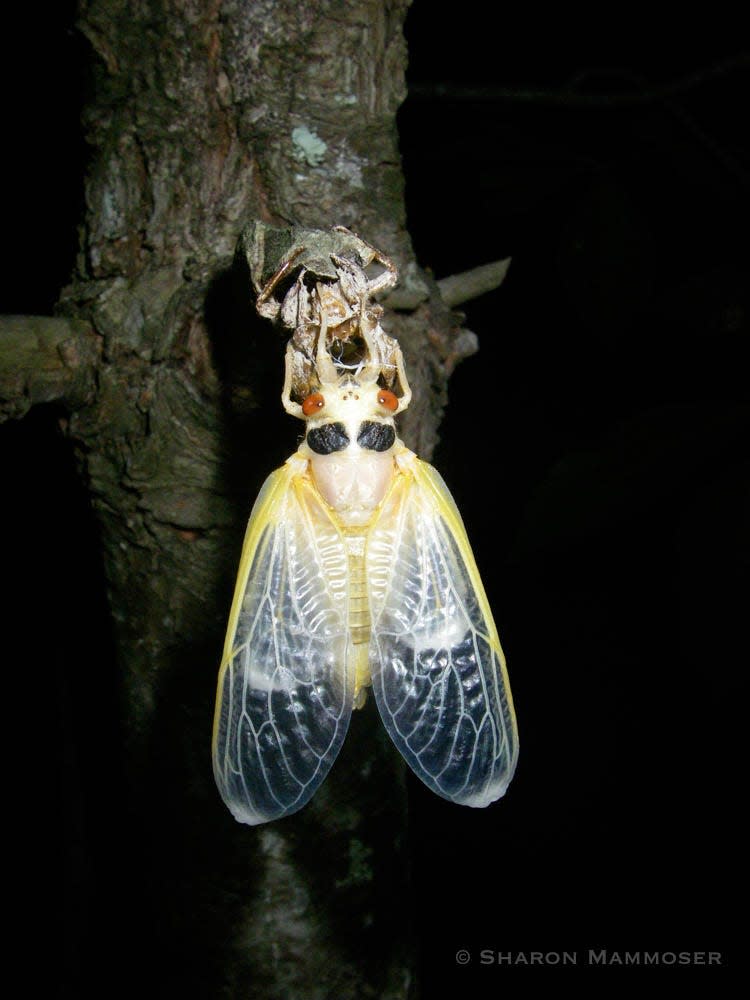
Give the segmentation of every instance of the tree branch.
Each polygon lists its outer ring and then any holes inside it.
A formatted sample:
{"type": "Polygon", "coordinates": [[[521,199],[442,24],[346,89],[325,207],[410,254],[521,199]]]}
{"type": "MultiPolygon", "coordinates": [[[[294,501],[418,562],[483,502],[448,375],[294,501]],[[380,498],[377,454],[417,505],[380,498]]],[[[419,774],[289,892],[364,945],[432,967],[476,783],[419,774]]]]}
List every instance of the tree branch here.
{"type": "Polygon", "coordinates": [[[447,306],[451,308],[474,299],[498,287],[503,281],[510,265],[511,259],[506,259],[492,262],[439,280],[437,284],[444,302],[447,306]]]}
{"type": "MultiPolygon", "coordinates": [[[[576,89],[584,81],[598,74],[589,70],[579,74],[565,86],[558,89],[479,86],[466,86],[450,82],[435,84],[412,82],[409,88],[410,99],[433,101],[439,99],[488,103],[497,102],[535,103],[580,108],[590,107],[623,108],[659,102],[684,95],[712,81],[746,69],[750,63],[750,53],[743,51],[730,57],[717,60],[693,72],[663,84],[651,85],[645,80],[626,69],[617,72],[618,77],[633,81],[633,90],[626,92],[596,93],[582,93],[576,89]]],[[[605,74],[610,77],[614,75],[609,67],[605,74]]]]}
{"type": "MultiPolygon", "coordinates": [[[[443,304],[449,308],[465,303],[499,287],[506,275],[511,261],[510,257],[502,260],[491,262],[457,274],[448,276],[436,282],[443,304]]],[[[396,311],[412,311],[429,298],[430,290],[415,270],[406,268],[397,287],[381,298],[383,304],[396,311]]]]}
{"type": "Polygon", "coordinates": [[[93,399],[96,387],[95,375],[100,353],[100,341],[89,325],[82,321],[60,317],[28,316],[0,316],[0,420],[23,417],[32,406],[39,403],[62,402],[71,410],[83,407],[93,399]]]}

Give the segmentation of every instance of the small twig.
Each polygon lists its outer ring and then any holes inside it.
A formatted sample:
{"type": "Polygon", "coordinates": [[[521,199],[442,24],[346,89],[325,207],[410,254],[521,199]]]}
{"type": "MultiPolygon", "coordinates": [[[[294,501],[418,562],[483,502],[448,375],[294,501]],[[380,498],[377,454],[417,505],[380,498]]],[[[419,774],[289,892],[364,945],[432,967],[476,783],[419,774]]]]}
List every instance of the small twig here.
{"type": "Polygon", "coordinates": [[[511,262],[510,257],[502,260],[489,263],[439,280],[437,284],[444,302],[450,308],[472,300],[498,287],[503,282],[511,262]]]}
{"type": "Polygon", "coordinates": [[[61,317],[23,316],[0,316],[0,420],[21,417],[34,405],[39,403],[62,402],[70,409],[80,408],[91,400],[95,392],[95,373],[100,351],[100,340],[86,323],[61,317]]]}

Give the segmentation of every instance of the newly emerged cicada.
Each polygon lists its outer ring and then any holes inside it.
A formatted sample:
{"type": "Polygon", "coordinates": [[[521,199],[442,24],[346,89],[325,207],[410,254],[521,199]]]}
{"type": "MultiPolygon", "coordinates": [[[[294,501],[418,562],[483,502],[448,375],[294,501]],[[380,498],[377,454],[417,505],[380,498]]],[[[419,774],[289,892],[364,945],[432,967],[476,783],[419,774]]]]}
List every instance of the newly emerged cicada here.
{"type": "Polygon", "coordinates": [[[286,410],[305,421],[306,434],[297,452],[268,477],[252,510],[245,538],[219,676],[213,743],[214,774],[222,797],[237,821],[256,825],[294,813],[307,803],[330,770],[345,737],[354,708],[362,706],[370,686],[387,732],[415,774],[437,794],[455,803],[483,808],[504,794],[517,762],[518,738],[507,673],[498,635],[460,514],[439,474],[404,446],[397,436],[394,417],[407,407],[411,396],[399,347],[379,326],[380,308],[369,301],[373,283],[364,272],[371,259],[361,251],[330,255],[335,274],[323,276],[304,266],[304,252],[296,248],[293,259],[302,269],[288,296],[305,298],[285,307],[302,337],[288,346],[283,401],[286,410]],[[344,362],[331,352],[342,323],[347,323],[343,340],[360,345],[360,360],[344,362]],[[331,310],[331,301],[344,302],[342,309],[331,310]]]}

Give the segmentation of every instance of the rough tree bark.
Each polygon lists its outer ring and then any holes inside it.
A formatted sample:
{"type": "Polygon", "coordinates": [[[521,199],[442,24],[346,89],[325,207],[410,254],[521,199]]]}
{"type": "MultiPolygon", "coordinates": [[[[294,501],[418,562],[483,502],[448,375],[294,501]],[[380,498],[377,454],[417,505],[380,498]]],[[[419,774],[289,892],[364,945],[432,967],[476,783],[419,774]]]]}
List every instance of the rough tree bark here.
{"type": "Polygon", "coordinates": [[[58,320],[22,318],[3,325],[4,414],[17,417],[37,401],[60,401],[98,519],[121,681],[137,919],[128,939],[112,949],[132,968],[155,962],[149,979],[195,996],[406,997],[413,976],[405,920],[408,898],[403,772],[368,708],[356,716],[341,758],[311,806],[294,817],[260,830],[241,827],[226,813],[213,786],[208,759],[215,677],[241,539],[252,498],[264,476],[292,452],[298,431],[280,409],[283,339],[255,316],[248,275],[234,258],[237,239],[250,220],[324,228],[345,224],[396,260],[403,279],[384,325],[402,344],[415,399],[401,427],[404,440],[426,459],[432,452],[449,372],[474,343],[415,260],[407,232],[395,116],[405,91],[406,48],[401,28],[410,0],[213,0],[82,0],[80,26],[93,49],[95,89],[84,120],[91,151],[78,270],[61,297],[58,320]]]}

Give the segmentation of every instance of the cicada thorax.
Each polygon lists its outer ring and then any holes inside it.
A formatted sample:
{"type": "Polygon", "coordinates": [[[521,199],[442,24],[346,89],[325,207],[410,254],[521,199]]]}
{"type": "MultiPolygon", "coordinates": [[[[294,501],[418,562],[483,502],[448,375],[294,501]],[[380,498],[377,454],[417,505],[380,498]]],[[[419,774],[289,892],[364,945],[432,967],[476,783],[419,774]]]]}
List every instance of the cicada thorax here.
{"type": "Polygon", "coordinates": [[[306,437],[299,453],[309,461],[309,472],[318,493],[330,509],[346,543],[348,566],[348,626],[352,644],[355,676],[355,703],[358,707],[364,700],[364,689],[370,684],[369,651],[371,627],[365,555],[367,533],[392,484],[396,469],[395,456],[398,444],[393,415],[398,410],[399,400],[391,391],[378,385],[374,379],[360,379],[350,374],[343,374],[334,381],[327,382],[304,400],[301,407],[306,423],[306,437]]]}
{"type": "Polygon", "coordinates": [[[299,451],[309,460],[312,478],[320,495],[333,511],[343,527],[366,529],[389,489],[395,469],[394,451],[398,442],[393,416],[399,401],[393,393],[374,382],[361,381],[352,376],[343,375],[335,382],[325,383],[301,404],[306,424],[305,444],[299,451]]]}

